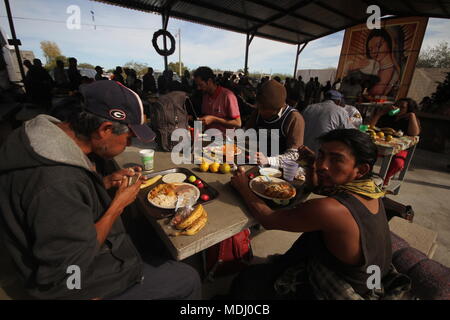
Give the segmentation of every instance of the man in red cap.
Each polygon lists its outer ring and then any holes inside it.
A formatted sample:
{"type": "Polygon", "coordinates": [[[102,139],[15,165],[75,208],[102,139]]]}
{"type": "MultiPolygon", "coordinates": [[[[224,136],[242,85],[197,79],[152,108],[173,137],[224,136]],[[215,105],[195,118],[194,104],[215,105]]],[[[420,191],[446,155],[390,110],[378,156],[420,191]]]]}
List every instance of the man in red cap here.
{"type": "Polygon", "coordinates": [[[140,168],[124,169],[105,177],[98,174],[95,166],[88,156],[94,155],[104,159],[111,159],[123,152],[133,136],[149,142],[156,136],[144,122],[141,100],[133,91],[114,81],[98,81],[79,88],[84,97],[84,111],[72,115],[68,122],[61,122],[55,118],[45,115],[39,115],[11,134],[0,151],[0,230],[0,234],[14,262],[27,294],[35,299],[200,299],[200,282],[197,273],[190,267],[181,263],[160,259],[156,263],[143,261],[125,229],[120,216],[126,207],[136,200],[140,187],[140,168]],[[128,178],[139,174],[136,184],[129,186],[128,178]],[[112,199],[106,191],[112,188],[118,188],[112,199]]]}

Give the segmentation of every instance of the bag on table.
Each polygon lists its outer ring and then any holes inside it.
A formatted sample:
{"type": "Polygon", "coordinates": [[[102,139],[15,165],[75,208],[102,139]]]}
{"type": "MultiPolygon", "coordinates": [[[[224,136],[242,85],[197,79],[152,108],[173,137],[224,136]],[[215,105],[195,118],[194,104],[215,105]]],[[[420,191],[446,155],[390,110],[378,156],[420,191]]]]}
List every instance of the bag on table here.
{"type": "Polygon", "coordinates": [[[156,142],[161,149],[165,151],[171,151],[174,146],[179,142],[175,141],[171,141],[171,136],[173,131],[179,128],[188,129],[188,115],[185,104],[188,99],[187,94],[181,91],[175,91],[159,96],[157,102],[150,104],[150,116],[151,126],[156,135],[156,142]]]}
{"type": "Polygon", "coordinates": [[[386,214],[388,221],[393,217],[395,216],[400,217],[407,220],[411,222],[413,222],[414,215],[414,211],[410,205],[404,205],[389,198],[383,196],[382,200],[385,208],[386,214]]]}
{"type": "Polygon", "coordinates": [[[207,278],[211,280],[216,276],[222,276],[238,272],[248,265],[253,256],[250,238],[250,229],[245,229],[239,233],[207,249],[206,256],[206,270],[208,274],[207,278]]]}

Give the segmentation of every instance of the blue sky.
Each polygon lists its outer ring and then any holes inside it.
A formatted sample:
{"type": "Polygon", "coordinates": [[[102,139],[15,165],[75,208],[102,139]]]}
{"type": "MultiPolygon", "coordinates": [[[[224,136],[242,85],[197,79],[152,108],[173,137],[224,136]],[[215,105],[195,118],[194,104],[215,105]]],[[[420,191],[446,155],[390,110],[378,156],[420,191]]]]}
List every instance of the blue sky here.
{"type": "MultiPolygon", "coordinates": [[[[40,48],[40,41],[47,40],[56,42],[64,55],[77,57],[79,62],[85,62],[109,68],[120,65],[132,60],[141,62],[160,70],[164,67],[163,58],[156,53],[151,45],[152,33],[161,28],[161,16],[118,7],[87,0],[14,0],[10,2],[15,22],[17,36],[22,42],[21,50],[32,50],[37,57],[45,61],[40,48]],[[65,22],[69,16],[66,12],[69,5],[78,5],[81,10],[81,30],[68,30],[65,22]],[[91,9],[95,14],[96,30],[92,25],[91,9]]],[[[245,35],[170,18],[168,28],[173,35],[181,29],[181,49],[182,61],[191,69],[204,65],[225,70],[236,70],[244,67],[245,43],[245,35]]],[[[251,72],[279,73],[292,73],[294,67],[296,46],[254,37],[249,54],[249,67],[251,72]]],[[[337,67],[344,33],[343,31],[309,43],[300,56],[299,69],[307,69],[337,67]]],[[[422,48],[426,48],[442,41],[450,41],[448,33],[450,29],[450,19],[430,19],[422,48]]],[[[11,35],[3,1],[0,1],[0,26],[6,34],[11,35]]],[[[178,61],[178,45],[174,55],[169,57],[169,61],[178,61]]]]}

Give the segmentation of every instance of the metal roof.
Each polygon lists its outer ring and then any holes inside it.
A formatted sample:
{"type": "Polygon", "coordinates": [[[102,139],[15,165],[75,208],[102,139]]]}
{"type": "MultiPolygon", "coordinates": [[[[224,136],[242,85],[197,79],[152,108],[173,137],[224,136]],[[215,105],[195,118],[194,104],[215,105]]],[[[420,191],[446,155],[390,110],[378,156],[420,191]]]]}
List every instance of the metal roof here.
{"type": "Polygon", "coordinates": [[[440,18],[450,18],[450,0],[302,0],[279,0],[275,1],[267,0],[196,0],[93,0],[100,2],[111,4],[147,12],[164,13],[176,18],[236,32],[253,34],[260,37],[292,44],[301,44],[342,30],[358,24],[366,22],[369,16],[366,12],[368,5],[378,5],[381,9],[382,16],[393,15],[398,17],[415,16],[422,16],[440,18]]]}

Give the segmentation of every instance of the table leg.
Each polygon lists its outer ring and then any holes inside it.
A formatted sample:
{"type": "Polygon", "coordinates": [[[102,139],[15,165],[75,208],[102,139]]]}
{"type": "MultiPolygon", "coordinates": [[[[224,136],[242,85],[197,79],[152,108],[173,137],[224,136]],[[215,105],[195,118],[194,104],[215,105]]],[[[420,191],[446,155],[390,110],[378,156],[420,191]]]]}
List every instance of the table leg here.
{"type": "Polygon", "coordinates": [[[383,158],[379,174],[382,179],[384,180],[386,177],[391,161],[393,157],[393,154],[389,154],[391,155],[384,155],[383,158]]]}
{"type": "MultiPolygon", "coordinates": [[[[403,182],[407,172],[409,168],[409,166],[412,160],[417,145],[415,145],[409,149],[408,150],[408,155],[406,159],[405,160],[405,164],[404,168],[401,172],[398,178],[399,183],[403,182]]],[[[399,193],[400,185],[401,184],[399,184],[397,188],[394,191],[394,195],[396,195],[399,193]]]]}

